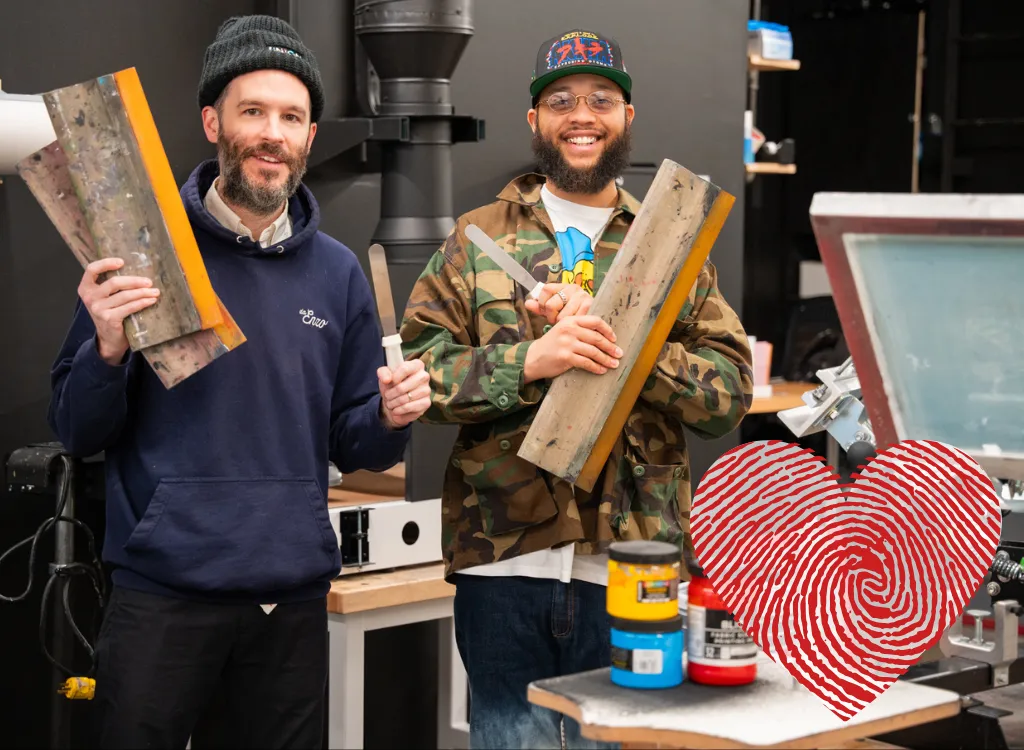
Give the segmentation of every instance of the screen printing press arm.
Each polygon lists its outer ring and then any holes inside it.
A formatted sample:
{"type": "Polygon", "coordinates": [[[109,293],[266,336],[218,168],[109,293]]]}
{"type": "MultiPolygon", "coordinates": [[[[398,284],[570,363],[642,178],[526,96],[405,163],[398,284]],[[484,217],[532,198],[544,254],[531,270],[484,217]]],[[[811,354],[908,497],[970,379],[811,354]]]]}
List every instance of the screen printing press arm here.
{"type": "MultiPolygon", "coordinates": [[[[797,439],[825,431],[846,454],[849,465],[856,467],[862,465],[876,453],[876,441],[867,410],[863,404],[861,386],[851,357],[840,365],[816,371],[821,383],[817,388],[803,395],[804,406],[778,412],[778,417],[797,439]]],[[[1024,479],[991,476],[1005,513],[1009,511],[1024,513],[1024,479]]],[[[986,468],[989,474],[994,473],[986,468]]]]}
{"type": "Polygon", "coordinates": [[[778,418],[796,437],[800,438],[825,431],[848,456],[853,466],[862,463],[873,455],[876,443],[867,412],[861,400],[861,387],[852,359],[848,359],[839,366],[820,370],[816,373],[821,382],[817,388],[803,395],[804,406],[778,412],[778,418]]]}

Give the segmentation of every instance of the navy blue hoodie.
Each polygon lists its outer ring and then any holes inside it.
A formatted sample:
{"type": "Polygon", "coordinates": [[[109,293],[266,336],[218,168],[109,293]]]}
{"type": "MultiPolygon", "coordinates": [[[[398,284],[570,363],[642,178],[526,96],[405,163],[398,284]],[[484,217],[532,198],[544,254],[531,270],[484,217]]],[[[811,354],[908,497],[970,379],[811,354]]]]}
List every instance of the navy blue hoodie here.
{"type": "Polygon", "coordinates": [[[329,458],[344,474],[359,469],[384,470],[401,461],[410,430],[389,431],[382,422],[376,368],[384,364],[380,332],[368,282],[352,251],[319,231],[319,208],[304,185],[288,203],[294,231],[289,240],[265,249],[225,228],[205,210],[203,199],[219,170],[215,160],[198,166],[180,191],[214,289],[248,340],[171,389],[164,388],[142,356],[131,352],[123,366],[111,366],[98,357],[92,320],[79,300],[71,328],[53,367],[49,422],[69,454],[84,457],[105,451],[107,524],[103,555],[117,585],[179,597],[269,604],[323,597],[340,569],[340,555],[328,516],[326,500],[329,458]]]}

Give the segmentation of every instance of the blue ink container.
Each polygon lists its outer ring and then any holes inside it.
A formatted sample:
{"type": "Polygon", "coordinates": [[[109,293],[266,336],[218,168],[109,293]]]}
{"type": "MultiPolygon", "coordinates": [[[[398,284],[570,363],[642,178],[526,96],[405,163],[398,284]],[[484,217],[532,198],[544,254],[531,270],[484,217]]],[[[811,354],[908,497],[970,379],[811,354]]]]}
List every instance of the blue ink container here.
{"type": "Polygon", "coordinates": [[[611,681],[623,687],[642,689],[664,689],[680,685],[684,679],[683,660],[685,641],[681,615],[665,620],[633,620],[611,618],[611,681]]]}

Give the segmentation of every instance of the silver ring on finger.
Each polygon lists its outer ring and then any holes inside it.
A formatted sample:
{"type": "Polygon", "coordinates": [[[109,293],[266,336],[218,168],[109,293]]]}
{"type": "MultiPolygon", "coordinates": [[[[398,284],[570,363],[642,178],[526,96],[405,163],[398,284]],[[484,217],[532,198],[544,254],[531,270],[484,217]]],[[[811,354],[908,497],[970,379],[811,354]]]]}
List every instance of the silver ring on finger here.
{"type": "Polygon", "coordinates": [[[565,290],[558,290],[557,294],[562,300],[564,305],[568,303],[568,299],[564,291],[565,290]]]}

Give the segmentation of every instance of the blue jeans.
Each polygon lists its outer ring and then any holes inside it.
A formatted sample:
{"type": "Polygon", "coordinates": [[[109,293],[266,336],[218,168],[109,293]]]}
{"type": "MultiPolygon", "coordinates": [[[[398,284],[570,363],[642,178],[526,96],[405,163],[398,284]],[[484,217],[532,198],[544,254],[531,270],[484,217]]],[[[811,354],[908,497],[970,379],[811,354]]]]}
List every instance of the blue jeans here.
{"type": "MultiPolygon", "coordinates": [[[[562,715],[527,702],[527,693],[530,682],[610,666],[610,624],[606,608],[606,588],[577,580],[566,584],[557,581],[519,577],[484,577],[461,575],[455,581],[454,619],[457,645],[467,673],[470,691],[470,748],[539,749],[562,747],[562,715]]],[[[564,725],[565,748],[616,748],[581,737],[578,723],[566,715],[564,725]]]]}

